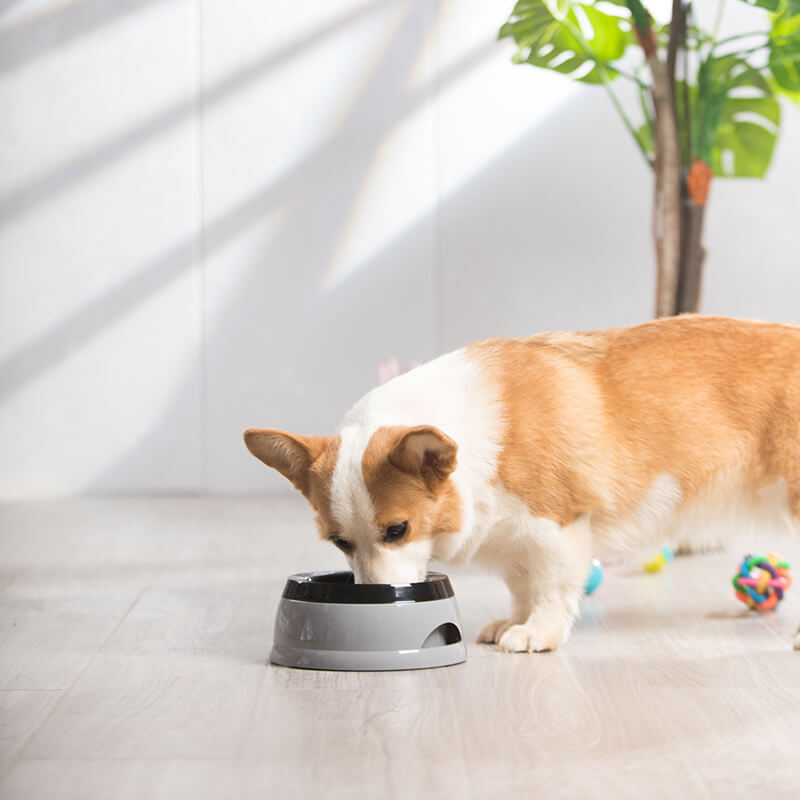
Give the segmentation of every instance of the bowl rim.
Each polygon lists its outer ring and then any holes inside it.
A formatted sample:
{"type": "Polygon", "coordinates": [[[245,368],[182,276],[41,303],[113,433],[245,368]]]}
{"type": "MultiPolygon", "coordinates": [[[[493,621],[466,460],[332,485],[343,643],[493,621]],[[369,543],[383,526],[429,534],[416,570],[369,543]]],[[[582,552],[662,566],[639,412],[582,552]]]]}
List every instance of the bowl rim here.
{"type": "Polygon", "coordinates": [[[436,572],[429,572],[424,581],[402,584],[357,584],[353,582],[353,572],[345,570],[327,570],[314,572],[295,573],[288,577],[282,595],[284,599],[305,602],[320,603],[383,604],[402,602],[427,602],[454,597],[454,591],[447,575],[436,572]]]}

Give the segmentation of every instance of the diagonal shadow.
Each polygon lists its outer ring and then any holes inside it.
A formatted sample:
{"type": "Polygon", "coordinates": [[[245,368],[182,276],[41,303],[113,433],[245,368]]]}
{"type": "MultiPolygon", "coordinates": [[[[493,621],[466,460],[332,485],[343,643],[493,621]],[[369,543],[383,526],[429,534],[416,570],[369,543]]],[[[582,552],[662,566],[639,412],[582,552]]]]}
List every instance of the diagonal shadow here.
{"type": "Polygon", "coordinates": [[[0,32],[0,73],[16,68],[52,50],[88,34],[101,27],[111,24],[160,0],[84,0],[76,3],[69,3],[0,32]]]}
{"type": "MultiPolygon", "coordinates": [[[[209,374],[217,383],[217,397],[202,437],[211,439],[213,473],[209,484],[196,483],[193,488],[242,491],[226,474],[240,475],[239,461],[249,459],[241,444],[240,430],[255,423],[291,428],[294,419],[286,401],[273,406],[272,394],[285,390],[276,379],[284,362],[280,334],[302,337],[292,345],[293,367],[307,390],[298,413],[309,433],[332,431],[340,421],[341,413],[374,384],[374,365],[385,352],[408,353],[409,341],[417,348],[422,337],[391,321],[394,310],[418,299],[429,265],[416,263],[437,214],[445,217],[451,229],[477,231],[475,255],[494,251],[509,208],[530,207],[530,216],[513,240],[523,253],[534,231],[558,230],[565,208],[574,202],[574,186],[564,180],[564,165],[569,154],[570,168],[584,180],[607,184],[609,173],[629,156],[626,141],[616,134],[617,120],[598,114],[606,99],[580,96],[560,107],[557,115],[531,129],[503,151],[495,154],[453,192],[389,241],[324,294],[315,293],[329,246],[317,247],[316,234],[309,238],[306,213],[319,187],[311,180],[293,200],[295,214],[263,248],[258,248],[235,294],[218,314],[208,337],[209,374]],[[587,113],[599,121],[593,132],[610,143],[609,160],[596,160],[590,147],[576,148],[587,113]],[[530,185],[565,186],[556,202],[548,192],[532,202],[530,185]],[[335,337],[340,357],[320,359],[319,342],[335,337]],[[354,350],[360,363],[343,382],[342,365],[354,350]],[[285,283],[280,276],[290,269],[303,271],[285,283]],[[226,380],[239,375],[228,387],[226,380]],[[508,175],[518,178],[509,185],[508,175]],[[319,401],[309,403],[312,393],[319,401]]],[[[597,280],[598,265],[584,258],[566,263],[572,279],[564,284],[563,298],[550,292],[528,296],[530,327],[525,330],[482,330],[483,323],[475,318],[464,341],[445,341],[445,350],[487,335],[523,335],[553,327],[551,317],[564,313],[549,306],[573,299],[577,286],[597,301],[596,327],[629,323],[649,301],[651,286],[632,294],[644,301],[627,312],[639,268],[636,255],[643,248],[635,236],[624,242],[620,260],[632,266],[618,283],[597,280]]],[[[80,490],[88,494],[113,491],[163,470],[165,442],[177,441],[173,431],[196,401],[196,383],[187,372],[177,383],[169,403],[127,451],[123,452],[80,490]]],[[[625,182],[609,183],[608,202],[627,219],[638,219],[639,199],[625,182]]],[[[483,291],[508,279],[520,257],[501,258],[501,272],[486,270],[486,261],[474,266],[484,277],[483,291]]],[[[423,361],[439,354],[441,345],[431,337],[430,343],[409,354],[423,361]]],[[[586,236],[600,238],[608,220],[584,212],[591,221],[586,236]]],[[[261,475],[261,489],[283,488],[282,479],[261,475]]],[[[505,308],[518,301],[507,292],[499,305],[505,308]]],[[[597,202],[590,193],[585,200],[587,206],[597,202]]],[[[552,264],[556,255],[546,255],[545,263],[552,264]]],[[[526,262],[524,270],[536,269],[526,262]]]]}
{"type": "MultiPolygon", "coordinates": [[[[280,201],[284,213],[266,251],[261,253],[248,274],[247,308],[238,313],[225,313],[223,325],[232,325],[234,336],[252,320],[263,320],[266,302],[271,323],[282,328],[294,313],[293,289],[315,284],[342,234],[343,223],[349,214],[381,144],[400,118],[418,107],[432,92],[433,80],[411,91],[405,85],[428,34],[424,12],[426,0],[418,0],[408,5],[398,26],[349,107],[338,131],[311,158],[260,194],[259,201],[246,209],[248,225],[263,221],[266,208],[264,201],[280,201]],[[276,272],[293,272],[292,287],[285,287],[279,304],[269,302],[275,290],[274,284],[265,293],[262,281],[275,282],[276,272]],[[348,166],[344,171],[340,162],[347,158],[348,166]],[[306,278],[297,281],[299,270],[306,278]]],[[[170,441],[174,434],[175,410],[196,404],[197,385],[191,366],[186,365],[169,399],[169,407],[154,420],[142,438],[149,441],[154,434],[161,441],[170,441]]],[[[240,229],[243,218],[239,217],[226,227],[213,226],[206,238],[204,256],[211,256],[220,244],[240,229]]],[[[127,453],[113,465],[106,465],[104,475],[151,459],[154,447],[137,447],[134,459],[127,453]]],[[[199,355],[205,361],[213,361],[219,350],[212,344],[199,355]]],[[[171,468],[150,462],[145,472],[151,474],[171,468]]],[[[201,452],[191,459],[195,468],[207,461],[201,452]]],[[[214,269],[208,258],[206,269],[214,269]]],[[[83,490],[91,491],[91,484],[83,490]]]]}
{"type": "Polygon", "coordinates": [[[23,0],[0,0],[0,19],[4,13],[20,3],[23,0]]]}
{"type": "MultiPolygon", "coordinates": [[[[198,259],[199,249],[196,235],[190,235],[163,254],[144,266],[129,278],[68,315],[55,326],[19,349],[0,365],[0,398],[8,396],[48,369],[120,316],[141,303],[191,266],[198,259]]],[[[385,87],[371,82],[365,88],[352,113],[333,136],[320,145],[306,160],[285,172],[269,185],[254,193],[234,208],[208,224],[203,235],[204,253],[210,254],[218,250],[239,232],[260,221],[277,203],[286,201],[296,186],[320,187],[319,175],[325,173],[338,156],[344,142],[363,139],[361,132],[369,123],[372,112],[369,103],[378,101],[385,93],[385,87]]],[[[392,127],[423,104],[432,92],[429,82],[406,92],[395,102],[372,137],[370,145],[374,148],[392,127]]],[[[434,79],[439,89],[457,80],[495,50],[494,43],[488,42],[473,49],[434,79]]],[[[393,63],[384,70],[396,69],[397,59],[407,60],[415,55],[393,50],[387,56],[393,63]]],[[[345,212],[347,207],[337,205],[334,213],[345,212]]],[[[358,173],[360,181],[366,166],[358,173]]],[[[324,200],[324,193],[317,193],[324,200]]]]}
{"type": "MultiPolygon", "coordinates": [[[[104,140],[83,154],[68,160],[41,176],[0,198],[0,226],[47,202],[51,202],[66,190],[87,179],[129,153],[133,149],[142,147],[155,138],[190,118],[197,111],[197,96],[191,96],[150,116],[132,128],[104,140]]],[[[395,5],[401,0],[379,0],[355,10],[313,30],[301,39],[293,41],[222,78],[202,90],[202,102],[204,110],[210,109],[228,96],[246,87],[286,61],[298,57],[325,39],[336,35],[355,22],[387,7],[395,5]]]]}

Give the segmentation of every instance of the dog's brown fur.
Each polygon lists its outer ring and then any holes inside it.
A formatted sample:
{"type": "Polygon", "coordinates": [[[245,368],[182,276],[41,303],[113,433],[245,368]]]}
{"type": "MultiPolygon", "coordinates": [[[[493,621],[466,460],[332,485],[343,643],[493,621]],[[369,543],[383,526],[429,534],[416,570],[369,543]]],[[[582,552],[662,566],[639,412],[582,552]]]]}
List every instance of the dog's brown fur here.
{"type": "Polygon", "coordinates": [[[551,334],[516,340],[484,341],[468,347],[468,353],[483,365],[488,378],[501,387],[508,423],[497,476],[509,490],[526,501],[534,515],[554,519],[565,526],[581,513],[594,510],[621,517],[632,512],[659,474],[668,473],[678,481],[684,503],[690,502],[716,475],[740,483],[742,488],[757,490],[782,478],[786,482],[791,512],[800,521],[800,327],[728,319],[689,316],[632,327],[584,334],[551,334]]]}

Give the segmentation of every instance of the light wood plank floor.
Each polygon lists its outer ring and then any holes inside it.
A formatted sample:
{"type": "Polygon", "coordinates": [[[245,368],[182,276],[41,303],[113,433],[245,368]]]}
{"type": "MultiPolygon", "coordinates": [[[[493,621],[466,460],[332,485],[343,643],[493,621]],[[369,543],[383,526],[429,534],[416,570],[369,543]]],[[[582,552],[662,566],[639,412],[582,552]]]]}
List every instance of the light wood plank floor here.
{"type": "MultiPolygon", "coordinates": [[[[498,654],[493,647],[470,644],[467,664],[438,670],[386,673],[338,673],[288,670],[267,665],[275,608],[287,573],[341,566],[339,553],[315,538],[310,514],[299,496],[236,499],[170,498],[86,499],[0,507],[0,797],[4,800],[123,798],[277,798],[281,797],[484,798],[519,796],[562,798],[800,797],[800,654],[791,650],[792,635],[800,615],[800,585],[776,614],[751,614],[733,600],[729,580],[741,551],[679,559],[659,575],[646,575],[635,561],[611,566],[597,595],[584,600],[582,618],[564,650],[539,656],[498,654]]],[[[482,624],[506,611],[506,591],[497,579],[471,571],[451,571],[468,639],[473,640],[482,624]]],[[[800,543],[781,540],[773,545],[794,560],[800,575],[800,543]]]]}

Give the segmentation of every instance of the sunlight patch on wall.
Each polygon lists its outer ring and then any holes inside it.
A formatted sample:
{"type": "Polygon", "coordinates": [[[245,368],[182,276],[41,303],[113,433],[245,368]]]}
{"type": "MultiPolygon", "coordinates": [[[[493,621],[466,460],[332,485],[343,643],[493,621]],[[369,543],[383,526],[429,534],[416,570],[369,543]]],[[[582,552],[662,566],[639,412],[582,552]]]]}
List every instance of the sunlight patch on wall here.
{"type": "Polygon", "coordinates": [[[361,268],[378,253],[456,192],[544,121],[580,89],[559,75],[511,67],[504,49],[480,61],[460,79],[442,89],[437,97],[397,125],[383,141],[365,177],[335,253],[327,267],[321,289],[327,292],[361,268]]]}
{"type": "MultiPolygon", "coordinates": [[[[294,50],[289,45],[286,58],[255,80],[221,98],[205,111],[206,185],[206,214],[211,218],[223,215],[242,200],[283,180],[291,182],[308,161],[325,149],[342,131],[369,78],[390,42],[403,17],[402,9],[390,4],[331,33],[322,31],[312,47],[294,50]]],[[[239,72],[248,72],[257,61],[266,57],[264,53],[235,60],[231,54],[223,53],[216,59],[224,66],[224,70],[212,64],[208,69],[207,84],[211,93],[239,72]]],[[[233,50],[237,40],[233,39],[229,45],[233,50]]]]}
{"type": "Polygon", "coordinates": [[[436,203],[436,169],[431,108],[424,105],[420,110],[396,125],[380,144],[369,167],[325,273],[322,284],[324,291],[332,288],[415,221],[429,213],[436,203]]]}

